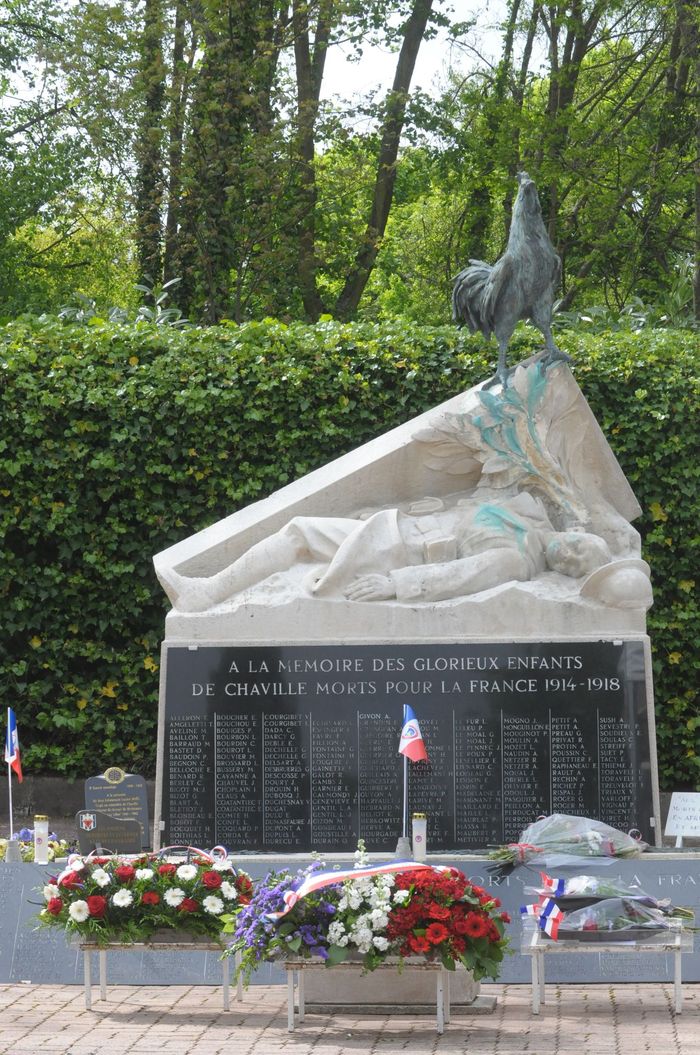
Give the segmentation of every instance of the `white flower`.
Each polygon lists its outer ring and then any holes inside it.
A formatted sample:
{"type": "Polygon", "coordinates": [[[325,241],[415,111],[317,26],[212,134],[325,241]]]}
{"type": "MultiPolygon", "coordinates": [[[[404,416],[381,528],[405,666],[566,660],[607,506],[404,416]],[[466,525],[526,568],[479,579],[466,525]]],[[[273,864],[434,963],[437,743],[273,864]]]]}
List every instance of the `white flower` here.
{"type": "Polygon", "coordinates": [[[125,908],[130,906],[133,902],[133,895],[128,889],[119,889],[112,897],[112,904],[119,908],[125,908]]]}
{"type": "Polygon", "coordinates": [[[385,951],[389,948],[389,943],[388,939],[382,936],[375,936],[373,939],[373,943],[374,947],[380,951],[385,951]]]}
{"type": "Polygon", "coordinates": [[[228,900],[234,900],[238,898],[238,892],[236,889],[235,885],[227,881],[222,881],[220,889],[221,894],[228,900]]]}
{"type": "Polygon", "coordinates": [[[346,896],[342,896],[338,903],[338,911],[345,911],[348,907],[348,901],[346,896]]]}
{"type": "Polygon", "coordinates": [[[136,880],[142,881],[149,880],[153,878],[155,873],[154,873],[153,869],[147,868],[141,868],[136,870],[135,876],[136,880]]]}
{"type": "Polygon", "coordinates": [[[224,909],[224,903],[222,899],[213,895],[209,895],[202,900],[203,907],[206,912],[214,915],[218,915],[222,913],[224,909]]]}
{"type": "Polygon", "coordinates": [[[111,877],[103,868],[97,868],[92,873],[91,879],[100,887],[105,887],[111,883],[111,877]]]}
{"type": "Polygon", "coordinates": [[[339,944],[341,938],[345,936],[345,929],[344,924],[340,921],[333,921],[328,928],[328,939],[331,944],[339,944]]]}
{"type": "Polygon", "coordinates": [[[177,907],[181,904],[185,897],[185,894],[183,890],[179,888],[173,888],[165,892],[164,898],[167,904],[172,907],[177,907]]]}
{"type": "Polygon", "coordinates": [[[75,922],[83,922],[89,917],[89,909],[86,901],[82,900],[78,900],[69,905],[69,914],[75,922]]]}
{"type": "Polygon", "coordinates": [[[189,881],[195,879],[198,873],[196,866],[189,864],[185,864],[178,867],[176,871],[176,876],[183,881],[189,881]]]}
{"type": "Polygon", "coordinates": [[[60,896],[60,891],[58,887],[54,884],[49,884],[43,887],[43,891],[44,897],[47,902],[53,898],[60,896]]]}
{"type": "Polygon", "coordinates": [[[212,868],[214,871],[223,872],[228,872],[232,871],[232,863],[227,860],[218,860],[213,863],[212,868]]]}
{"type": "Polygon", "coordinates": [[[85,868],[85,862],[81,858],[69,859],[69,863],[68,861],[70,871],[79,872],[85,868]]]}
{"type": "Polygon", "coordinates": [[[379,909],[374,909],[371,914],[371,921],[375,930],[380,930],[385,929],[388,925],[388,915],[379,909]]]}
{"type": "Polygon", "coordinates": [[[394,892],[393,896],[393,900],[395,904],[400,904],[406,901],[410,894],[410,890],[401,889],[394,892]]]}

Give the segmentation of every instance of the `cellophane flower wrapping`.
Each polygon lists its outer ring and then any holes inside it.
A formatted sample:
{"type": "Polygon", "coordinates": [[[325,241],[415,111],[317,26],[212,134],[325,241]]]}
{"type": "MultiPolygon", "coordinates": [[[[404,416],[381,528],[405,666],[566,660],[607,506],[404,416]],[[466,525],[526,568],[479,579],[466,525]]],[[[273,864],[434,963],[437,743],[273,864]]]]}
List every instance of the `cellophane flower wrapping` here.
{"type": "Polygon", "coordinates": [[[677,929],[679,923],[670,906],[661,906],[650,897],[616,897],[602,900],[592,905],[565,914],[560,923],[559,934],[585,932],[654,931],[677,929]]]}
{"type": "Polygon", "coordinates": [[[522,831],[517,842],[502,846],[490,853],[490,859],[514,865],[529,864],[551,869],[575,862],[578,858],[599,859],[625,858],[638,856],[648,847],[647,843],[595,819],[559,814],[553,814],[530,825],[522,831]]]}
{"type": "Polygon", "coordinates": [[[39,914],[39,925],[63,928],[67,936],[99,944],[147,942],[156,932],[171,929],[222,941],[223,917],[239,912],[251,897],[252,881],[246,873],[234,868],[230,860],[214,861],[196,857],[189,860],[164,860],[151,854],[140,857],[98,856],[83,857],[76,855],[69,858],[68,865],[59,875],[51,876],[42,891],[45,903],[39,914]]]}

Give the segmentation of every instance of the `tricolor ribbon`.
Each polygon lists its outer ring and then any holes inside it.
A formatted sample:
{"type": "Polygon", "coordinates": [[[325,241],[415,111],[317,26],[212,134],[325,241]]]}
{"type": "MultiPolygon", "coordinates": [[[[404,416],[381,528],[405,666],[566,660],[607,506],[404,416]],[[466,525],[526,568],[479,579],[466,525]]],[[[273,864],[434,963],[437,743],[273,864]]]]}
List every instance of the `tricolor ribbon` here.
{"type": "Polygon", "coordinates": [[[285,908],[278,912],[266,914],[266,918],[273,922],[277,922],[289,912],[299,900],[312,892],[350,880],[361,879],[383,874],[389,874],[404,871],[414,871],[427,869],[440,872],[450,870],[440,866],[433,866],[409,860],[362,868],[355,868],[337,871],[315,873],[305,879],[298,889],[286,891],[283,896],[285,908]]]}

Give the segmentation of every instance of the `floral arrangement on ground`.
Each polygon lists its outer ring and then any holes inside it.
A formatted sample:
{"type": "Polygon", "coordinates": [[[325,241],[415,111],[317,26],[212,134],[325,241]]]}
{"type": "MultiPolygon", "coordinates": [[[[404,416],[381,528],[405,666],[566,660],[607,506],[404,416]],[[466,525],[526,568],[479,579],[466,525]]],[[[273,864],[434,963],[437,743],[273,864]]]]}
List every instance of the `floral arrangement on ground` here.
{"type": "Polygon", "coordinates": [[[68,936],[103,945],[115,942],[126,944],[147,942],[159,931],[171,929],[220,941],[225,920],[231,920],[247,904],[253,889],[252,881],[246,873],[235,869],[228,860],[215,860],[198,857],[179,863],[147,855],[139,858],[101,857],[81,857],[76,855],[69,858],[67,866],[58,876],[51,877],[43,890],[45,905],[38,914],[41,926],[62,927],[68,936]]]}
{"type": "Polygon", "coordinates": [[[271,872],[255,887],[252,899],[225,928],[233,935],[228,952],[241,954],[240,972],[246,982],[262,962],[288,958],[321,957],[330,966],[342,963],[351,956],[361,958],[365,969],[372,971],[389,957],[397,957],[399,969],[405,959],[419,957],[439,961],[451,971],[461,962],[478,980],[484,977],[496,978],[508,944],[504,926],[511,921],[498,899],[470,881],[455,868],[409,867],[399,871],[374,874],[366,867],[362,843],[356,857],[357,874],[333,883],[333,873],[324,873],[321,861],[295,874],[288,871],[271,872]]]}

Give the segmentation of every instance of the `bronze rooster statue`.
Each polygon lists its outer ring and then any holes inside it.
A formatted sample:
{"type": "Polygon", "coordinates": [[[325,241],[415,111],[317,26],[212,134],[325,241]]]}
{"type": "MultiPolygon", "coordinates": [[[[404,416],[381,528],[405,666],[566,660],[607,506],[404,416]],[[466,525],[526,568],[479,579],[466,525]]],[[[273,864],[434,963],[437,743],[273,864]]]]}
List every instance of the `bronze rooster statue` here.
{"type": "Polygon", "coordinates": [[[541,331],[545,339],[547,363],[558,361],[572,362],[571,358],[556,347],[551,332],[552,310],[561,275],[561,262],[550,240],[543,221],[536,185],[524,171],[517,174],[519,187],[514,206],[506,251],[494,265],[478,260],[470,260],[469,265],[458,274],[454,282],[452,302],[454,320],[468,325],[471,332],[481,331],[487,339],[494,333],[498,341],[499,355],[497,371],[492,384],[500,381],[505,388],[509,372],[506,365],[508,344],[518,321],[528,319],[541,331]]]}

